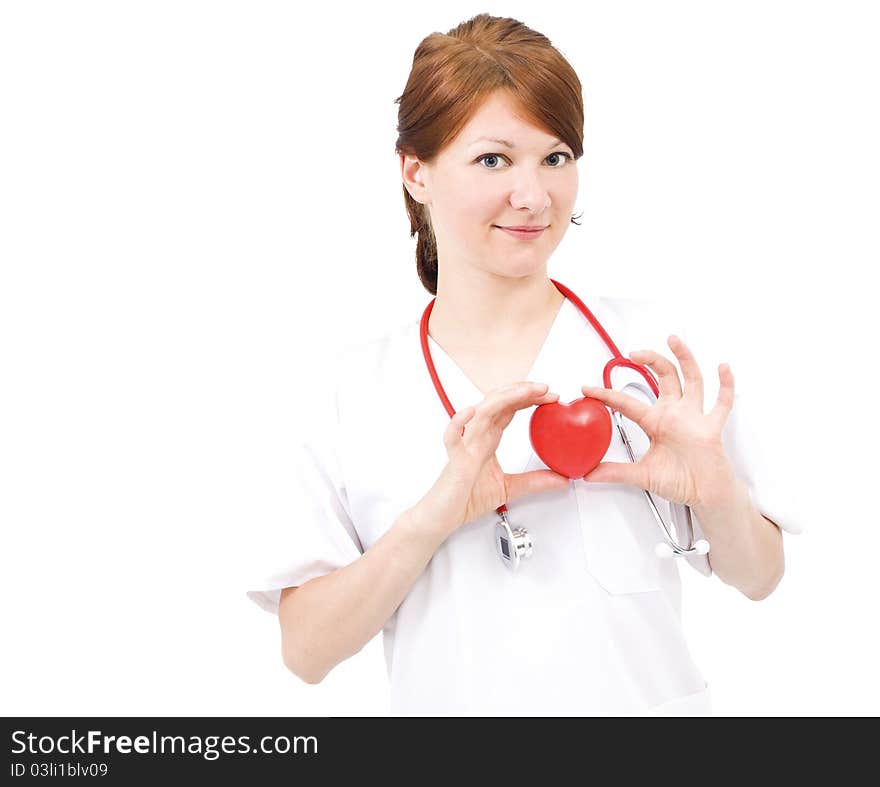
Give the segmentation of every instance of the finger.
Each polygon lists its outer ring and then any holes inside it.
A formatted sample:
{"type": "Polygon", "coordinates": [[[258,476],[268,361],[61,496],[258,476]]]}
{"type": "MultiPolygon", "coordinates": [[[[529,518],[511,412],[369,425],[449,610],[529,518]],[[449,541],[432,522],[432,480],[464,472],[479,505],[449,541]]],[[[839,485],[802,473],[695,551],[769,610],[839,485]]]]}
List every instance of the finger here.
{"type": "Polygon", "coordinates": [[[627,394],[601,387],[582,386],[581,390],[587,397],[596,399],[618,410],[629,419],[643,428],[642,421],[652,407],[627,394]]]}
{"type": "Polygon", "coordinates": [[[648,350],[629,352],[629,357],[634,361],[650,367],[658,375],[660,398],[665,397],[680,399],[682,395],[681,383],[677,369],[671,361],[658,353],[648,350]]]}
{"type": "Polygon", "coordinates": [[[516,401],[525,401],[531,398],[537,398],[547,393],[549,388],[548,384],[528,381],[521,381],[490,391],[480,404],[486,409],[496,410],[499,403],[510,403],[516,401]]]}
{"type": "Polygon", "coordinates": [[[482,401],[476,405],[472,425],[474,435],[482,436],[495,443],[492,449],[494,451],[501,432],[512,422],[516,410],[536,405],[551,403],[558,400],[559,394],[547,391],[547,384],[524,381],[490,391],[482,401]]]}
{"type": "Polygon", "coordinates": [[[465,424],[469,422],[473,417],[475,413],[475,408],[471,405],[453,414],[449,423],[444,431],[444,444],[448,451],[452,451],[456,450],[461,441],[465,431],[465,424]]]}
{"type": "Polygon", "coordinates": [[[719,366],[719,374],[720,386],[717,401],[708,416],[716,421],[718,430],[720,432],[734,404],[735,388],[734,377],[730,368],[729,364],[724,363],[719,366]]]}
{"type": "Polygon", "coordinates": [[[670,347],[675,354],[681,368],[684,379],[684,398],[692,402],[699,408],[699,412],[703,414],[704,398],[703,379],[700,369],[692,352],[681,338],[672,334],[667,341],[670,347]]]}
{"type": "Polygon", "coordinates": [[[558,490],[567,488],[570,483],[570,479],[549,469],[542,469],[515,474],[506,474],[508,501],[513,500],[526,495],[549,490],[558,490]]]}
{"type": "Polygon", "coordinates": [[[643,475],[644,471],[640,463],[624,462],[602,462],[582,479],[586,482],[599,483],[620,483],[645,488],[643,481],[643,475]]]}
{"type": "Polygon", "coordinates": [[[499,418],[507,423],[511,420],[515,411],[538,404],[550,403],[558,399],[559,393],[549,391],[546,383],[522,382],[490,392],[484,400],[478,407],[478,412],[482,417],[491,418],[499,418]]]}

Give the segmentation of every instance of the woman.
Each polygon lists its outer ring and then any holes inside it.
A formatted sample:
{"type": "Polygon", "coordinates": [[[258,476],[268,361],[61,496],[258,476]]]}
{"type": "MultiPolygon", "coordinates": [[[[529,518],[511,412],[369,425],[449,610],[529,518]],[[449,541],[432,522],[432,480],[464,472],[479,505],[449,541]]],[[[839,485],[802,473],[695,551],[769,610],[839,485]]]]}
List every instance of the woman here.
{"type": "MultiPolygon", "coordinates": [[[[659,496],[664,517],[690,504],[696,535],[711,542],[711,554],[688,556],[686,561],[758,600],[771,592],[784,573],[781,528],[798,531],[756,481],[733,427],[734,382],[729,368],[721,366],[719,401],[704,415],[701,371],[685,343],[674,336],[668,341],[685,379],[665,355],[645,349],[629,356],[657,374],[661,394],[656,405],[636,373],[615,378],[616,393],[600,386],[609,348],[547,274],[547,262],[568,228],[578,187],[577,159],[582,155],[583,112],[580,82],[567,62],[545,37],[512,20],[482,14],[444,34],[431,34],[419,45],[400,105],[397,149],[421,282],[436,298],[427,316],[427,353],[420,344],[421,318],[341,355],[333,397],[304,444],[297,481],[303,517],[273,545],[280,567],[248,595],[280,618],[285,664],[306,682],[315,683],[383,630],[394,714],[564,715],[710,712],[708,687],[691,658],[681,629],[678,561],[656,556],[657,529],[642,489],[659,496]],[[532,450],[527,423],[535,406],[587,395],[621,411],[642,460],[630,464],[616,432],[602,463],[583,478],[572,479],[551,470],[532,450]],[[527,526],[535,552],[513,573],[495,551],[495,524],[503,504],[513,526],[527,526]],[[427,371],[429,360],[455,414],[450,418],[427,371]]],[[[617,342],[630,341],[632,320],[620,300],[583,298],[617,342]]]]}

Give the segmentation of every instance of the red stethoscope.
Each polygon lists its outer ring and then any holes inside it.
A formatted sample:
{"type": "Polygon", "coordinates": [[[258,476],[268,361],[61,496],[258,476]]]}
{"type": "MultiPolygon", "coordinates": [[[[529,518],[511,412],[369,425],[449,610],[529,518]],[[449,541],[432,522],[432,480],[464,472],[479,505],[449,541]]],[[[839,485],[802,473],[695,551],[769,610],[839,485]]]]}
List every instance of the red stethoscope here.
{"type": "MultiPolygon", "coordinates": [[[[582,478],[600,462],[610,445],[611,423],[605,404],[589,397],[582,397],[567,404],[551,403],[538,406],[533,413],[530,425],[530,439],[537,454],[551,469],[572,479],[582,478]]],[[[612,354],[603,371],[603,385],[612,390],[611,373],[617,366],[635,370],[645,379],[656,400],[659,396],[659,385],[650,370],[624,357],[594,315],[575,293],[557,281],[550,279],[556,288],[577,307],[598,333],[612,354]]],[[[507,505],[502,505],[496,509],[500,517],[495,528],[496,549],[503,562],[513,570],[518,569],[521,559],[532,555],[532,539],[526,528],[511,528],[507,515],[507,505]]],[[[708,554],[709,544],[704,538],[693,543],[693,527],[690,507],[686,506],[686,527],[690,533],[687,546],[682,546],[677,540],[674,529],[664,521],[650,492],[643,490],[655,520],[663,535],[663,541],[657,544],[655,552],[660,557],[708,554]]],[[[434,297],[425,309],[420,322],[420,337],[423,354],[431,379],[443,405],[451,418],[455,412],[440,382],[431,357],[428,340],[428,321],[435,302],[434,297]]],[[[637,461],[620,412],[612,407],[614,419],[630,460],[637,461]]]]}

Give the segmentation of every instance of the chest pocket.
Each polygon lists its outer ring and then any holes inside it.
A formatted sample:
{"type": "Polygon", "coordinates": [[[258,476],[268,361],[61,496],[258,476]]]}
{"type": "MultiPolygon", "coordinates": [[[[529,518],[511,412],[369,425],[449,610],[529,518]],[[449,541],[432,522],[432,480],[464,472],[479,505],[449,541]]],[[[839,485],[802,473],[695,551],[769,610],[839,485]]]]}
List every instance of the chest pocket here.
{"type": "MultiPolygon", "coordinates": [[[[620,483],[588,483],[578,478],[574,483],[587,569],[598,584],[610,594],[625,594],[660,590],[662,573],[661,559],[654,552],[655,545],[662,538],[642,488],[620,483]]],[[[647,452],[651,442],[643,430],[625,416],[623,420],[637,460],[647,452]]],[[[629,457],[615,422],[611,442],[603,462],[630,462],[629,457]]],[[[644,385],[630,383],[618,390],[648,404],[654,404],[653,396],[644,385]]],[[[669,503],[654,495],[660,513],[668,520],[669,503]]]]}

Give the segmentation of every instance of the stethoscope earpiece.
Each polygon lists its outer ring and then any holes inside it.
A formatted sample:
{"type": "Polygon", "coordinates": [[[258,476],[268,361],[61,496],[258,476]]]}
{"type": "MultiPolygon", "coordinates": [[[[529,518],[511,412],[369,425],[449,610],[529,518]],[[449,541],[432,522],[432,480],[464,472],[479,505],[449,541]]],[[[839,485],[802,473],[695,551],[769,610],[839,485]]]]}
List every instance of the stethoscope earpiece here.
{"type": "Polygon", "coordinates": [[[660,542],[655,545],[655,553],[659,558],[663,559],[675,556],[704,555],[708,554],[710,550],[710,544],[704,539],[699,539],[689,548],[677,546],[675,549],[666,542],[660,542]]]}
{"type": "Polygon", "coordinates": [[[671,547],[667,543],[663,542],[658,542],[655,546],[654,550],[657,557],[663,559],[673,557],[674,553],[671,547]]]}

